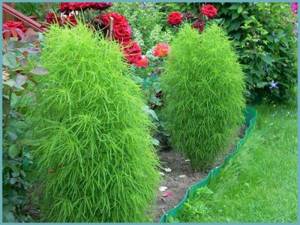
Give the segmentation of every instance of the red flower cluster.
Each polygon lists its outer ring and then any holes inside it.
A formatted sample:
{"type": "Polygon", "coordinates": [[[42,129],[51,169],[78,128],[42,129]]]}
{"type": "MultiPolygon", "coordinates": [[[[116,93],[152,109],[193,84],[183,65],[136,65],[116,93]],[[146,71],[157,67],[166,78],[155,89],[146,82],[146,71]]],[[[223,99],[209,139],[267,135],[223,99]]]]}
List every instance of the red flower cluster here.
{"type": "Polygon", "coordinates": [[[77,25],[77,21],[74,15],[73,14],[69,14],[63,22],[65,23],[63,24],[70,24],[74,26],[77,25]]]}
{"type": "Polygon", "coordinates": [[[170,48],[168,44],[164,43],[159,43],[154,47],[153,51],[153,55],[157,57],[164,57],[168,55],[170,50],[170,48]]]}
{"type": "Polygon", "coordinates": [[[113,3],[103,2],[98,2],[100,3],[94,2],[68,2],[64,3],[60,3],[60,11],[63,12],[67,12],[81,10],[92,9],[99,10],[103,10],[113,5],[111,4],[113,3]]]}
{"type": "Polygon", "coordinates": [[[141,54],[141,49],[138,43],[134,41],[131,41],[127,43],[123,43],[123,48],[125,56],[127,60],[130,64],[133,64],[137,62],[141,59],[142,55],[141,54]]]}
{"type": "Polygon", "coordinates": [[[105,28],[110,28],[110,21],[112,24],[112,32],[114,39],[121,43],[126,43],[130,41],[131,39],[131,29],[129,24],[127,20],[124,16],[114,12],[109,12],[111,13],[102,14],[100,17],[100,19],[105,28]]]}
{"type": "Polygon", "coordinates": [[[179,12],[171,12],[168,16],[168,22],[169,24],[175,26],[173,25],[178,25],[182,23],[183,15],[179,12]]]}
{"type": "Polygon", "coordinates": [[[112,32],[113,39],[119,42],[123,47],[124,54],[127,60],[130,64],[133,64],[138,67],[147,67],[148,65],[148,60],[146,56],[142,56],[142,52],[140,47],[138,43],[134,41],[132,41],[132,35],[131,28],[126,18],[122,15],[118,13],[114,12],[108,12],[110,13],[103,14],[95,18],[97,19],[95,20],[99,19],[103,27],[107,29],[110,32],[112,32]],[[109,29],[112,28],[112,30],[109,29]]]}
{"type": "Polygon", "coordinates": [[[48,12],[45,18],[47,23],[52,24],[56,23],[61,24],[61,17],[57,16],[56,14],[52,12],[48,12]]]}
{"type": "Polygon", "coordinates": [[[24,25],[21,21],[8,21],[3,24],[3,28],[2,35],[3,33],[3,38],[15,37],[19,39],[22,39],[26,30],[25,26],[24,25]]]}
{"type": "Polygon", "coordinates": [[[193,28],[198,29],[199,32],[202,32],[203,31],[205,26],[205,22],[201,20],[200,21],[199,19],[195,21],[192,25],[193,28]]]}
{"type": "Polygon", "coordinates": [[[210,4],[205,4],[207,5],[203,5],[200,9],[199,7],[199,10],[201,13],[209,18],[214,18],[217,14],[217,10],[214,6],[210,4]]]}

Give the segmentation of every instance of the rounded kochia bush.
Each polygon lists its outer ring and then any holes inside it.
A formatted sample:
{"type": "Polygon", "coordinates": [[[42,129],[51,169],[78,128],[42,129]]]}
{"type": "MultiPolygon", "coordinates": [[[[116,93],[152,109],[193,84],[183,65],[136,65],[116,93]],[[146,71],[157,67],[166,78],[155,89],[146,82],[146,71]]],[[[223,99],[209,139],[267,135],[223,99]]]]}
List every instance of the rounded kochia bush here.
{"type": "Polygon", "coordinates": [[[127,66],[124,61],[118,45],[95,35],[84,25],[80,24],[74,28],[52,26],[46,35],[42,55],[42,63],[49,72],[49,75],[42,77],[38,83],[42,86],[36,92],[37,107],[32,111],[32,118],[35,122],[35,136],[39,143],[35,153],[39,173],[43,181],[42,210],[43,220],[54,222],[126,222],[147,221],[147,213],[155,198],[159,177],[157,169],[158,161],[153,149],[150,131],[152,125],[143,109],[144,104],[141,93],[137,85],[129,78],[127,66]]]}
{"type": "Polygon", "coordinates": [[[171,142],[176,150],[183,152],[191,161],[193,168],[204,168],[210,164],[222,150],[226,149],[243,121],[243,112],[245,105],[243,94],[244,90],[244,77],[236,55],[233,50],[230,42],[224,33],[222,29],[215,25],[208,27],[202,34],[186,25],[180,31],[171,44],[171,51],[166,64],[165,72],[161,79],[165,105],[162,113],[165,119],[166,126],[170,136],[171,142]]]}

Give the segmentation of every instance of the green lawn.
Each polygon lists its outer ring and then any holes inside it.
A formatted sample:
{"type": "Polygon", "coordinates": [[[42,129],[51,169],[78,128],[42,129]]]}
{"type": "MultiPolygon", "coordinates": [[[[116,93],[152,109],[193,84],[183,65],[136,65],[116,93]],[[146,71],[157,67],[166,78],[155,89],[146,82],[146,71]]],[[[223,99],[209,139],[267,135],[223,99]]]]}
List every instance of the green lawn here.
{"type": "Polygon", "coordinates": [[[296,222],[298,209],[297,186],[297,115],[296,106],[261,106],[257,107],[258,113],[258,118],[256,126],[249,138],[244,145],[237,157],[230,162],[226,168],[222,171],[220,176],[215,179],[205,188],[199,189],[195,195],[188,202],[175,220],[182,222],[296,222]]]}

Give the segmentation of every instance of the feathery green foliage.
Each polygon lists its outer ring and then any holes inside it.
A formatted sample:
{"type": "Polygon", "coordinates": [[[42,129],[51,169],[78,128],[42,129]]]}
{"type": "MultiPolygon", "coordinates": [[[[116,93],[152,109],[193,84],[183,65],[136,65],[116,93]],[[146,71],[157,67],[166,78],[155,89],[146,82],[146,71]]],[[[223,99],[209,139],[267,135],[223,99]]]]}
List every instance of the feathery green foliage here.
{"type": "Polygon", "coordinates": [[[144,103],[139,88],[129,77],[127,68],[118,45],[95,35],[84,25],[80,24],[73,28],[52,26],[46,35],[42,57],[43,66],[49,70],[49,76],[42,77],[39,83],[43,86],[37,94],[37,105],[31,116],[36,120],[35,134],[40,143],[35,152],[39,173],[44,184],[43,188],[42,205],[43,220],[54,222],[117,222],[148,221],[146,214],[155,198],[159,177],[157,169],[158,160],[153,149],[152,140],[150,133],[151,122],[143,110],[144,103]]]}
{"type": "Polygon", "coordinates": [[[242,113],[245,105],[243,94],[244,90],[244,80],[242,71],[230,43],[225,34],[218,26],[214,25],[209,27],[200,35],[197,31],[186,25],[178,34],[171,45],[171,52],[166,64],[166,71],[161,80],[163,89],[165,96],[165,106],[163,110],[167,128],[171,137],[171,142],[177,150],[184,152],[191,160],[193,168],[203,168],[207,166],[214,160],[218,153],[227,147],[238,126],[242,123],[243,117],[242,113]]]}

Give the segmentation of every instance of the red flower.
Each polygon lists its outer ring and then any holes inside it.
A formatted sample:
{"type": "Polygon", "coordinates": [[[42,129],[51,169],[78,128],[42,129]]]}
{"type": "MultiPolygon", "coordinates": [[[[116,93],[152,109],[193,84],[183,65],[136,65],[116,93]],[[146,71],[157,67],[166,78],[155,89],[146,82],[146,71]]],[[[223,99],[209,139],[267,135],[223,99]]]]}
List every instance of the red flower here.
{"type": "Polygon", "coordinates": [[[65,3],[60,3],[60,11],[63,12],[67,12],[77,10],[83,9],[84,11],[85,7],[85,4],[87,3],[82,3],[84,4],[77,2],[63,2],[65,3]]]}
{"type": "Polygon", "coordinates": [[[17,39],[22,39],[24,36],[24,32],[25,34],[26,29],[23,23],[19,21],[8,21],[3,24],[3,29],[2,33],[4,38],[15,37],[19,38],[17,39]]]}
{"type": "Polygon", "coordinates": [[[67,17],[64,23],[65,24],[70,24],[74,26],[77,25],[77,21],[74,15],[72,14],[71,14],[68,16],[67,17]]]}
{"type": "Polygon", "coordinates": [[[203,31],[205,26],[205,22],[200,20],[196,20],[192,25],[193,28],[198,29],[199,32],[202,32],[203,31]]]}
{"type": "Polygon", "coordinates": [[[134,65],[137,67],[144,68],[148,67],[148,64],[149,62],[147,57],[143,55],[142,57],[141,55],[141,59],[135,62],[134,65]]]}
{"type": "Polygon", "coordinates": [[[131,39],[131,29],[126,18],[123,15],[113,12],[109,13],[107,13],[100,16],[100,19],[103,25],[108,29],[110,28],[110,21],[112,21],[112,30],[113,38],[121,43],[125,43],[130,41],[131,39]]]}
{"type": "Polygon", "coordinates": [[[183,16],[182,15],[180,12],[171,12],[168,16],[168,23],[171,25],[178,25],[182,23],[183,16]]]}
{"type": "Polygon", "coordinates": [[[121,24],[117,24],[113,25],[113,35],[114,39],[115,39],[122,43],[123,42],[127,42],[131,40],[131,30],[130,26],[124,23],[119,23],[121,24]]]}
{"type": "Polygon", "coordinates": [[[89,8],[100,10],[103,10],[113,5],[112,4],[112,3],[101,2],[97,3],[93,2],[68,2],[64,3],[60,3],[60,11],[63,12],[68,12],[76,10],[76,11],[81,10],[85,10],[89,8]]]}
{"type": "Polygon", "coordinates": [[[104,10],[112,6],[112,3],[108,2],[100,2],[98,3],[90,3],[90,8],[96,9],[99,10],[104,10]]]}
{"type": "Polygon", "coordinates": [[[58,17],[55,13],[51,12],[48,12],[46,16],[46,18],[45,18],[47,23],[52,24],[56,23],[61,24],[61,19],[59,15],[58,17]]]}
{"type": "Polygon", "coordinates": [[[205,4],[207,5],[204,5],[199,9],[203,15],[207,16],[208,18],[212,18],[216,16],[217,14],[217,10],[214,6],[210,4],[205,4]]]}
{"type": "Polygon", "coordinates": [[[153,50],[153,55],[157,57],[164,57],[168,55],[170,50],[170,48],[168,44],[164,43],[160,43],[156,45],[153,50]]]}
{"type": "Polygon", "coordinates": [[[127,18],[122,15],[118,13],[114,12],[108,12],[110,13],[102,14],[100,17],[100,19],[104,26],[109,26],[111,18],[112,19],[113,19],[114,24],[119,23],[126,23],[128,24],[127,18]]]}
{"type": "Polygon", "coordinates": [[[130,64],[133,64],[139,61],[142,57],[141,53],[141,49],[137,42],[129,41],[131,42],[126,43],[126,45],[124,45],[124,49],[125,56],[127,60],[130,64]]]}

